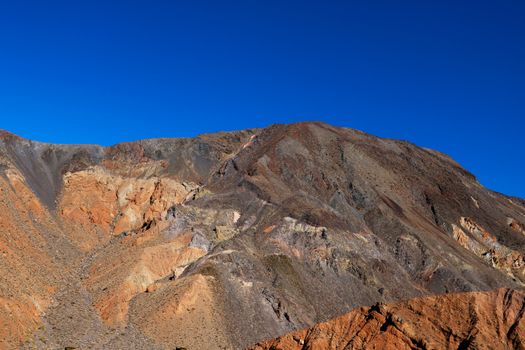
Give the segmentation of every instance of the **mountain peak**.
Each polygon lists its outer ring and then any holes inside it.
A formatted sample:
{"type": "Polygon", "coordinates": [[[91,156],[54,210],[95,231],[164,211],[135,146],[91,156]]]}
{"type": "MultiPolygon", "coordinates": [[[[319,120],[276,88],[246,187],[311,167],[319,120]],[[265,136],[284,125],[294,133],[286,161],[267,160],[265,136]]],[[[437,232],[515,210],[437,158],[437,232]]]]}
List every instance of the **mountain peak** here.
{"type": "MultiPolygon", "coordinates": [[[[0,309],[20,311],[0,314],[0,347],[17,348],[26,344],[55,348],[241,348],[334,318],[358,308],[369,308],[374,304],[394,305],[403,300],[422,300],[440,294],[524,288],[525,280],[525,202],[484,189],[473,176],[447,157],[407,142],[380,138],[358,131],[316,122],[306,122],[239,131],[204,134],[194,138],[150,139],[107,147],[83,145],[56,145],[28,141],[0,149],[3,167],[11,168],[0,177],[0,276],[7,276],[0,285],[0,309]]],[[[3,139],[17,138],[10,133],[3,133],[3,139]]],[[[446,301],[453,308],[456,299],[446,301]]]]}

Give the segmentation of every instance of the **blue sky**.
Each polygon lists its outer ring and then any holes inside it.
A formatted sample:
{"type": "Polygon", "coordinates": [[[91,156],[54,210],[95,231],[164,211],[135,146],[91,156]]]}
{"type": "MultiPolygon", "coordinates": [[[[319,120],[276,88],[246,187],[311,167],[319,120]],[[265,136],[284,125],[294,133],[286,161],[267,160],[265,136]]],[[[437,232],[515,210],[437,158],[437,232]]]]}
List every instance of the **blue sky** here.
{"type": "Polygon", "coordinates": [[[59,143],[95,143],[107,145],[119,142],[154,137],[192,136],[200,133],[256,127],[307,120],[320,120],[336,125],[356,128],[379,136],[403,139],[447,153],[476,175],[488,188],[525,198],[525,2],[521,1],[216,1],[0,1],[0,127],[28,138],[59,143]]]}

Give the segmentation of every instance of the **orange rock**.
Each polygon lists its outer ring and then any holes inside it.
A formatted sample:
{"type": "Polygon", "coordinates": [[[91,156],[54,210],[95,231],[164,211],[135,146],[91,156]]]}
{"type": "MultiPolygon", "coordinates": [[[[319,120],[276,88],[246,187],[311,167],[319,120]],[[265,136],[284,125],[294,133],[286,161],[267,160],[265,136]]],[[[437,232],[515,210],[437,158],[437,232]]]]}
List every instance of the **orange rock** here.
{"type": "Polygon", "coordinates": [[[268,234],[272,232],[275,228],[276,226],[274,225],[272,225],[267,227],[262,231],[267,234],[268,234]]]}
{"type": "Polygon", "coordinates": [[[408,349],[421,348],[426,349],[461,349],[465,348],[488,349],[523,349],[525,338],[525,320],[523,313],[525,309],[525,292],[507,289],[500,289],[495,291],[460,293],[434,296],[385,305],[380,304],[370,307],[362,307],[335,319],[315,325],[311,328],[291,333],[272,340],[261,342],[250,348],[254,350],[272,349],[274,350],[313,349],[408,349]]]}
{"type": "Polygon", "coordinates": [[[54,260],[52,256],[53,247],[49,246],[41,229],[52,231],[56,231],[57,224],[35,195],[29,188],[18,171],[9,168],[4,176],[0,176],[0,243],[0,349],[17,348],[41,323],[40,315],[48,306],[55,291],[58,274],[62,269],[54,260]]]}
{"type": "Polygon", "coordinates": [[[188,246],[192,237],[188,235],[182,235],[167,243],[145,246],[132,245],[132,240],[115,255],[109,256],[102,255],[95,263],[85,286],[95,294],[95,306],[101,317],[107,324],[114,326],[121,324],[126,319],[131,299],[140,293],[147,291],[155,281],[172,275],[174,271],[189,264],[205,254],[201,249],[193,248],[188,246]]]}
{"type": "Polygon", "coordinates": [[[100,167],[96,167],[89,170],[66,174],[64,178],[64,189],[59,203],[63,217],[79,224],[85,229],[89,229],[92,233],[98,229],[107,234],[118,234],[125,231],[138,229],[146,222],[162,219],[168,208],[175,204],[181,203],[187,195],[189,190],[180,183],[174,180],[166,178],[151,178],[147,179],[127,178],[112,173],[100,167]]]}

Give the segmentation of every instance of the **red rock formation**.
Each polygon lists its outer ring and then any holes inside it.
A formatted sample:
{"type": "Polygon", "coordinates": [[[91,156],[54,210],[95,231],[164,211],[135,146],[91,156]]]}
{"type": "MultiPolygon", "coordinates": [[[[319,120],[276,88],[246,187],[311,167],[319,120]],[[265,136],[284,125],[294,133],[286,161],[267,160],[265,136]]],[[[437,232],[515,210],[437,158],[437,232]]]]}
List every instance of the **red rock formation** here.
{"type": "Polygon", "coordinates": [[[371,307],[362,307],[342,316],[326,322],[320,323],[308,329],[293,332],[275,339],[261,342],[249,349],[256,350],[270,349],[275,350],[340,349],[502,349],[525,349],[525,292],[516,290],[500,289],[487,292],[458,293],[421,298],[393,304],[378,304],[371,307]]]}

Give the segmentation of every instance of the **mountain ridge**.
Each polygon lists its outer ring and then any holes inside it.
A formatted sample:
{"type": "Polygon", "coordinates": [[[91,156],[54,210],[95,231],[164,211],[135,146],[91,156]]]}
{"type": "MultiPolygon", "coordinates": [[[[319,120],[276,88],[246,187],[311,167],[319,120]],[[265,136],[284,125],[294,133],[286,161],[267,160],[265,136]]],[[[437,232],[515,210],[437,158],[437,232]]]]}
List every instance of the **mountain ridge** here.
{"type": "Polygon", "coordinates": [[[357,349],[370,348],[393,349],[421,349],[456,348],[497,349],[522,348],[525,340],[525,319],[522,314],[525,309],[525,294],[521,291],[503,289],[487,292],[467,292],[433,296],[399,302],[393,305],[377,304],[370,307],[362,307],[330,321],[318,324],[311,328],[291,333],[272,340],[261,342],[250,348],[255,350],[272,349],[276,350],[309,349],[357,349]]]}
{"type": "Polygon", "coordinates": [[[525,202],[488,190],[453,160],[405,141],[378,138],[360,131],[318,123],[306,122],[203,135],[194,138],[150,139],[105,147],[93,145],[60,145],[20,142],[10,134],[0,139],[0,252],[4,258],[0,262],[0,307],[6,310],[0,348],[28,347],[157,348],[240,348],[337,317],[357,307],[453,292],[488,291],[500,288],[522,288],[525,281],[525,202]],[[21,325],[15,333],[11,325],[21,325]]]}

